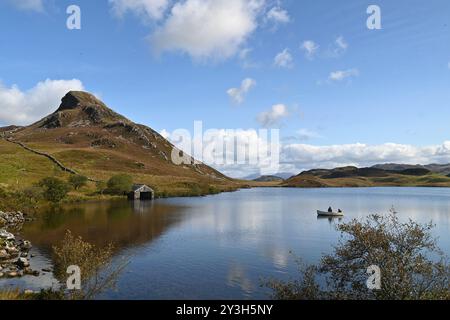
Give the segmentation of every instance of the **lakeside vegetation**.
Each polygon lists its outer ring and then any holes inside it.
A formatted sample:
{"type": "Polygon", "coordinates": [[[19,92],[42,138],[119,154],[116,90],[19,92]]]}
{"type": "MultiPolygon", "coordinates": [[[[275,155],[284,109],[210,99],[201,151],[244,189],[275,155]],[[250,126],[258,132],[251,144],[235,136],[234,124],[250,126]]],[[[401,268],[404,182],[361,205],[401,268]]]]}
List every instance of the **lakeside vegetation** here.
{"type": "Polygon", "coordinates": [[[273,298],[283,300],[450,300],[450,269],[449,258],[441,251],[437,245],[436,239],[432,237],[433,223],[419,224],[411,220],[405,223],[399,221],[397,214],[393,211],[387,216],[372,215],[364,220],[354,220],[337,226],[337,230],[341,233],[341,237],[332,254],[324,255],[319,265],[307,265],[299,260],[299,275],[298,279],[285,282],[276,280],[269,280],[265,285],[273,290],[273,298]],[[376,266],[380,272],[380,280],[379,287],[370,289],[367,284],[369,277],[367,269],[372,266],[376,266]]]}
{"type": "Polygon", "coordinates": [[[120,263],[112,264],[111,262],[114,252],[114,245],[110,244],[104,247],[98,247],[84,240],[80,237],[73,236],[71,232],[67,231],[65,237],[57,245],[53,246],[52,253],[54,264],[54,276],[59,281],[59,285],[48,289],[43,289],[39,292],[27,291],[23,291],[16,289],[0,290],[0,300],[92,300],[99,294],[114,287],[118,277],[128,262],[124,258],[120,263]],[[81,273],[81,290],[68,290],[66,284],[68,277],[67,271],[70,266],[79,266],[81,273]]]}

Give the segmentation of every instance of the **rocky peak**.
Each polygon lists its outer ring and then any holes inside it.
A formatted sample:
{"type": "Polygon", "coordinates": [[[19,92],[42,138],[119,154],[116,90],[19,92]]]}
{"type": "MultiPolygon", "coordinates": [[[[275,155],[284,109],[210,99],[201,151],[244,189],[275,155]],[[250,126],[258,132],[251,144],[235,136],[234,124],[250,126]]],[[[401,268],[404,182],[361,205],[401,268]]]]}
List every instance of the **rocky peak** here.
{"type": "Polygon", "coordinates": [[[85,106],[92,106],[90,107],[96,106],[107,107],[93,95],[89,93],[80,91],[70,91],[63,97],[61,103],[57,112],[74,109],[85,106]]]}
{"type": "Polygon", "coordinates": [[[129,123],[129,120],[110,109],[101,101],[91,94],[87,92],[77,91],[69,91],[62,99],[59,108],[53,113],[35,124],[37,127],[51,129],[51,128],[68,127],[84,127],[96,125],[104,125],[119,122],[129,123]]]}

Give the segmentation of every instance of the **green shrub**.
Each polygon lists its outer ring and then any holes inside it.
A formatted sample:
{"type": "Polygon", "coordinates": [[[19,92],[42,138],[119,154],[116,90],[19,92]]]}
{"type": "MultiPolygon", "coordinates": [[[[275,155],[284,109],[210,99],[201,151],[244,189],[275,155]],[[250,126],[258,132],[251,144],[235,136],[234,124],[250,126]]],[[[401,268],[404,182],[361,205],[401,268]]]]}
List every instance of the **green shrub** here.
{"type": "Polygon", "coordinates": [[[133,178],[131,176],[124,174],[120,174],[112,177],[108,180],[107,185],[107,189],[108,193],[117,195],[121,195],[130,192],[132,189],[133,182],[133,178]]]}
{"type": "Polygon", "coordinates": [[[87,185],[88,179],[87,177],[80,175],[72,175],[69,179],[69,184],[76,190],[77,190],[87,185]]]}
{"type": "Polygon", "coordinates": [[[43,196],[46,200],[54,203],[58,203],[65,198],[70,190],[69,185],[64,181],[54,177],[48,177],[41,180],[38,185],[43,189],[43,196]]]}

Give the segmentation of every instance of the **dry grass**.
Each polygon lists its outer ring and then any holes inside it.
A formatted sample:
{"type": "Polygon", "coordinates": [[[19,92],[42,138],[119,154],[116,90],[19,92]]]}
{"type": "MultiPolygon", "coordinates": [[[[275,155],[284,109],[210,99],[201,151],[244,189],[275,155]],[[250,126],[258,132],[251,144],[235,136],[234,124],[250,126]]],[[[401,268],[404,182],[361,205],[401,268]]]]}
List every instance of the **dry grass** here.
{"type": "Polygon", "coordinates": [[[24,299],[24,295],[18,290],[7,290],[3,291],[0,291],[0,301],[5,300],[22,300],[24,299]]]}

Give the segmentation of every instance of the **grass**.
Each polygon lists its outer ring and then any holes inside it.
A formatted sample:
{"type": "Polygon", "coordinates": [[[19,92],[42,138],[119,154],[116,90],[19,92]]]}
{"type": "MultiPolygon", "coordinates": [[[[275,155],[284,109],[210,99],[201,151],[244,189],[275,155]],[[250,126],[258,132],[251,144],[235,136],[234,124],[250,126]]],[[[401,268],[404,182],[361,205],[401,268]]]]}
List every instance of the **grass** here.
{"type": "Polygon", "coordinates": [[[27,295],[16,289],[12,290],[8,290],[0,291],[0,301],[11,300],[25,300],[27,297],[27,295]]]}
{"type": "MultiPolygon", "coordinates": [[[[176,197],[199,196],[237,190],[246,185],[230,179],[219,180],[193,174],[191,170],[185,170],[181,167],[167,164],[163,167],[156,165],[153,159],[149,159],[136,154],[128,154],[115,150],[111,150],[64,147],[57,145],[43,145],[35,143],[26,143],[31,147],[51,154],[65,165],[88,177],[98,180],[106,181],[113,175],[122,173],[131,175],[135,183],[147,184],[155,190],[157,197],[176,197]]],[[[46,176],[52,176],[67,180],[71,175],[64,172],[48,159],[25,150],[19,146],[0,139],[0,187],[11,191],[22,190],[33,185],[46,176]]],[[[96,199],[111,199],[111,196],[101,194],[97,191],[95,183],[90,182],[84,187],[77,191],[70,192],[68,198],[65,202],[77,202],[96,199]]]]}
{"type": "Polygon", "coordinates": [[[16,145],[0,139],[0,186],[11,188],[20,188],[30,186],[34,183],[38,182],[41,178],[49,175],[53,175],[62,178],[68,178],[68,174],[63,172],[55,165],[50,161],[44,157],[39,156],[27,151],[16,145]]]}

